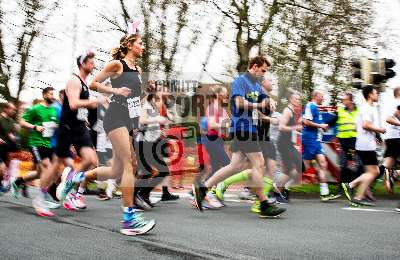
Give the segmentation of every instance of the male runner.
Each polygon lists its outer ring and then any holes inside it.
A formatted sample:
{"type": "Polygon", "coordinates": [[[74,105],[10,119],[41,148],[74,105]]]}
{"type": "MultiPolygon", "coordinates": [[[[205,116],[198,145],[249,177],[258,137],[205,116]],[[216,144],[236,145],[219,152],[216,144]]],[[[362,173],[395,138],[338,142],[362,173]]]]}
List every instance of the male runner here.
{"type": "MultiPolygon", "coordinates": [[[[12,185],[12,193],[14,197],[18,198],[18,194],[25,182],[44,177],[45,178],[52,175],[52,166],[53,152],[51,143],[51,139],[57,126],[57,111],[52,105],[54,98],[53,93],[54,89],[51,87],[47,87],[42,90],[43,99],[44,101],[27,110],[20,121],[20,125],[25,128],[31,130],[28,139],[28,145],[33,156],[37,171],[34,175],[30,175],[16,178],[12,185]]],[[[46,203],[47,207],[52,208],[58,208],[60,205],[53,200],[46,192],[40,192],[38,196],[33,199],[33,206],[35,207],[39,204],[46,203]]]]}
{"type": "Polygon", "coordinates": [[[324,97],[322,91],[315,90],[312,94],[312,100],[305,107],[303,114],[303,121],[304,127],[302,133],[303,158],[306,170],[310,168],[315,158],[319,166],[318,175],[319,173],[320,189],[320,195],[321,201],[325,202],[340,197],[339,195],[330,194],[327,182],[327,161],[321,144],[322,136],[322,130],[327,130],[330,125],[323,123],[321,114],[320,114],[318,106],[322,104],[324,97]]]}
{"type": "Polygon", "coordinates": [[[231,132],[233,136],[232,145],[232,158],[230,164],[220,169],[209,179],[204,183],[196,183],[192,185],[192,188],[195,200],[195,206],[202,212],[202,202],[206,195],[208,189],[242,169],[246,158],[249,160],[252,168],[252,179],[254,183],[256,194],[260,201],[260,211],[259,216],[263,218],[270,217],[276,217],[283,213],[286,209],[281,209],[269,204],[263,190],[263,182],[264,160],[258,140],[257,127],[253,121],[258,122],[258,109],[265,109],[269,107],[269,101],[261,87],[258,80],[267,70],[271,64],[267,59],[261,56],[258,56],[250,60],[247,72],[235,79],[232,85],[231,103],[232,107],[232,123],[231,132]]]}

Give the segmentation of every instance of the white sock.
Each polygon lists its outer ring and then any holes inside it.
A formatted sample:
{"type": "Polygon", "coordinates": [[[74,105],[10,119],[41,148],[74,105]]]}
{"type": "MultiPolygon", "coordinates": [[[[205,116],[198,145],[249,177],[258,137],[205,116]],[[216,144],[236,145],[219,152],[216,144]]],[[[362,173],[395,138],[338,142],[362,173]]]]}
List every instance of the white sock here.
{"type": "Polygon", "coordinates": [[[327,183],[320,183],[320,194],[324,196],[324,195],[328,195],[329,194],[329,190],[328,185],[327,183]]]}

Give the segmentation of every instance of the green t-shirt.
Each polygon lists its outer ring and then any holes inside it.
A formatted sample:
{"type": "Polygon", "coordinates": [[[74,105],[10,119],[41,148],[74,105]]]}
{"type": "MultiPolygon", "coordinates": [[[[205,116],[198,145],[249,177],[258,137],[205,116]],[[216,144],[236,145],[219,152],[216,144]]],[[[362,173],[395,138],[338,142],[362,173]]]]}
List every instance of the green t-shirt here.
{"type": "Polygon", "coordinates": [[[28,147],[44,147],[51,148],[51,137],[54,132],[54,128],[57,122],[57,112],[55,108],[51,106],[45,106],[42,104],[37,104],[30,109],[26,111],[22,118],[29,123],[34,125],[41,126],[45,127],[45,131],[41,132],[35,131],[37,130],[32,130],[29,136],[28,141],[28,147]]]}

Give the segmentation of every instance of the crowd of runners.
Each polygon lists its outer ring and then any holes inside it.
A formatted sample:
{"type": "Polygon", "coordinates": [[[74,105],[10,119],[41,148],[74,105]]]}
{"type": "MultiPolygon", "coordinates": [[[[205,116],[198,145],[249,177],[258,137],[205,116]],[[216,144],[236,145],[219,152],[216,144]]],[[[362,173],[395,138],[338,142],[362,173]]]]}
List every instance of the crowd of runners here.
{"type": "MultiPolygon", "coordinates": [[[[289,203],[288,186],[301,180],[302,172],[312,167],[317,169],[320,188],[320,199],[324,202],[336,199],[343,195],[355,206],[373,206],[375,200],[371,188],[375,180],[382,177],[388,192],[392,191],[394,182],[397,178],[396,161],[400,153],[400,88],[394,89],[394,97],[389,114],[379,116],[375,104],[378,100],[378,91],[369,85],[362,89],[365,105],[356,107],[352,93],[344,93],[335,117],[331,122],[324,122],[319,109],[324,99],[323,91],[314,91],[310,102],[302,108],[301,93],[289,89],[285,96],[285,106],[278,112],[277,103],[274,99],[272,78],[268,71],[271,65],[270,61],[261,55],[249,60],[248,70],[233,80],[230,90],[222,85],[211,87],[205,113],[199,118],[200,134],[198,145],[198,170],[192,188],[192,206],[200,211],[206,208],[218,209],[224,206],[224,193],[231,185],[242,183],[246,188],[241,192],[253,194],[255,200],[250,210],[262,218],[278,217],[287,210],[280,205],[289,203]],[[322,145],[321,135],[333,124],[337,125],[337,137],[342,147],[340,191],[334,194],[328,187],[329,176],[327,162],[322,145]],[[386,149],[383,163],[379,164],[377,156],[377,138],[381,142],[384,138],[386,149]],[[380,126],[381,116],[385,116],[385,126],[380,126]]],[[[84,198],[88,184],[95,182],[106,187],[104,193],[98,194],[99,199],[107,200],[119,194],[122,204],[122,225],[120,232],[126,235],[135,235],[147,233],[155,227],[156,222],[145,218],[141,212],[152,208],[159,201],[149,195],[158,186],[162,186],[162,201],[178,200],[179,196],[170,193],[169,176],[172,168],[169,158],[174,141],[169,138],[168,132],[177,121],[174,115],[168,112],[168,88],[153,81],[142,83],[142,71],[136,64],[144,50],[140,34],[134,29],[120,39],[119,46],[112,50],[112,60],[88,83],[87,78],[95,69],[95,52],[88,50],[75,59],[79,72],[71,76],[63,90],[59,92],[57,101],[52,87],[43,88],[43,100],[25,111],[18,121],[20,127],[29,130],[28,144],[37,171],[12,178],[10,185],[11,194],[17,199],[21,196],[29,197],[27,183],[38,179],[39,191],[32,199],[32,204],[38,216],[49,217],[54,216],[53,210],[61,206],[68,210],[84,210],[87,206],[84,198]]],[[[13,120],[17,107],[12,103],[6,103],[0,116],[1,178],[8,171],[8,153],[18,151],[18,138],[13,120]]],[[[0,186],[0,193],[8,191],[7,187],[0,186]]]]}

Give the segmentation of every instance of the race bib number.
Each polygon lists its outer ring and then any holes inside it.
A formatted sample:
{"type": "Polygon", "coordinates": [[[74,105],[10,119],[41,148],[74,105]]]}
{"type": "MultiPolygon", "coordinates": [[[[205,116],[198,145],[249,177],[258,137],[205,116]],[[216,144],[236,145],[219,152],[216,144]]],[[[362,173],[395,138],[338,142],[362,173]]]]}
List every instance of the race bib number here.
{"type": "Polygon", "coordinates": [[[132,98],[128,98],[127,100],[129,113],[129,116],[131,119],[136,118],[140,116],[141,106],[140,97],[136,97],[132,98]]]}
{"type": "Polygon", "coordinates": [[[54,122],[43,122],[42,125],[44,129],[42,133],[42,136],[48,138],[48,137],[52,137],[54,134],[56,126],[56,123],[54,122]]]}
{"type": "Polygon", "coordinates": [[[88,118],[89,112],[87,108],[79,108],[77,112],[77,119],[81,121],[86,121],[84,122],[88,121],[88,118]]]}

